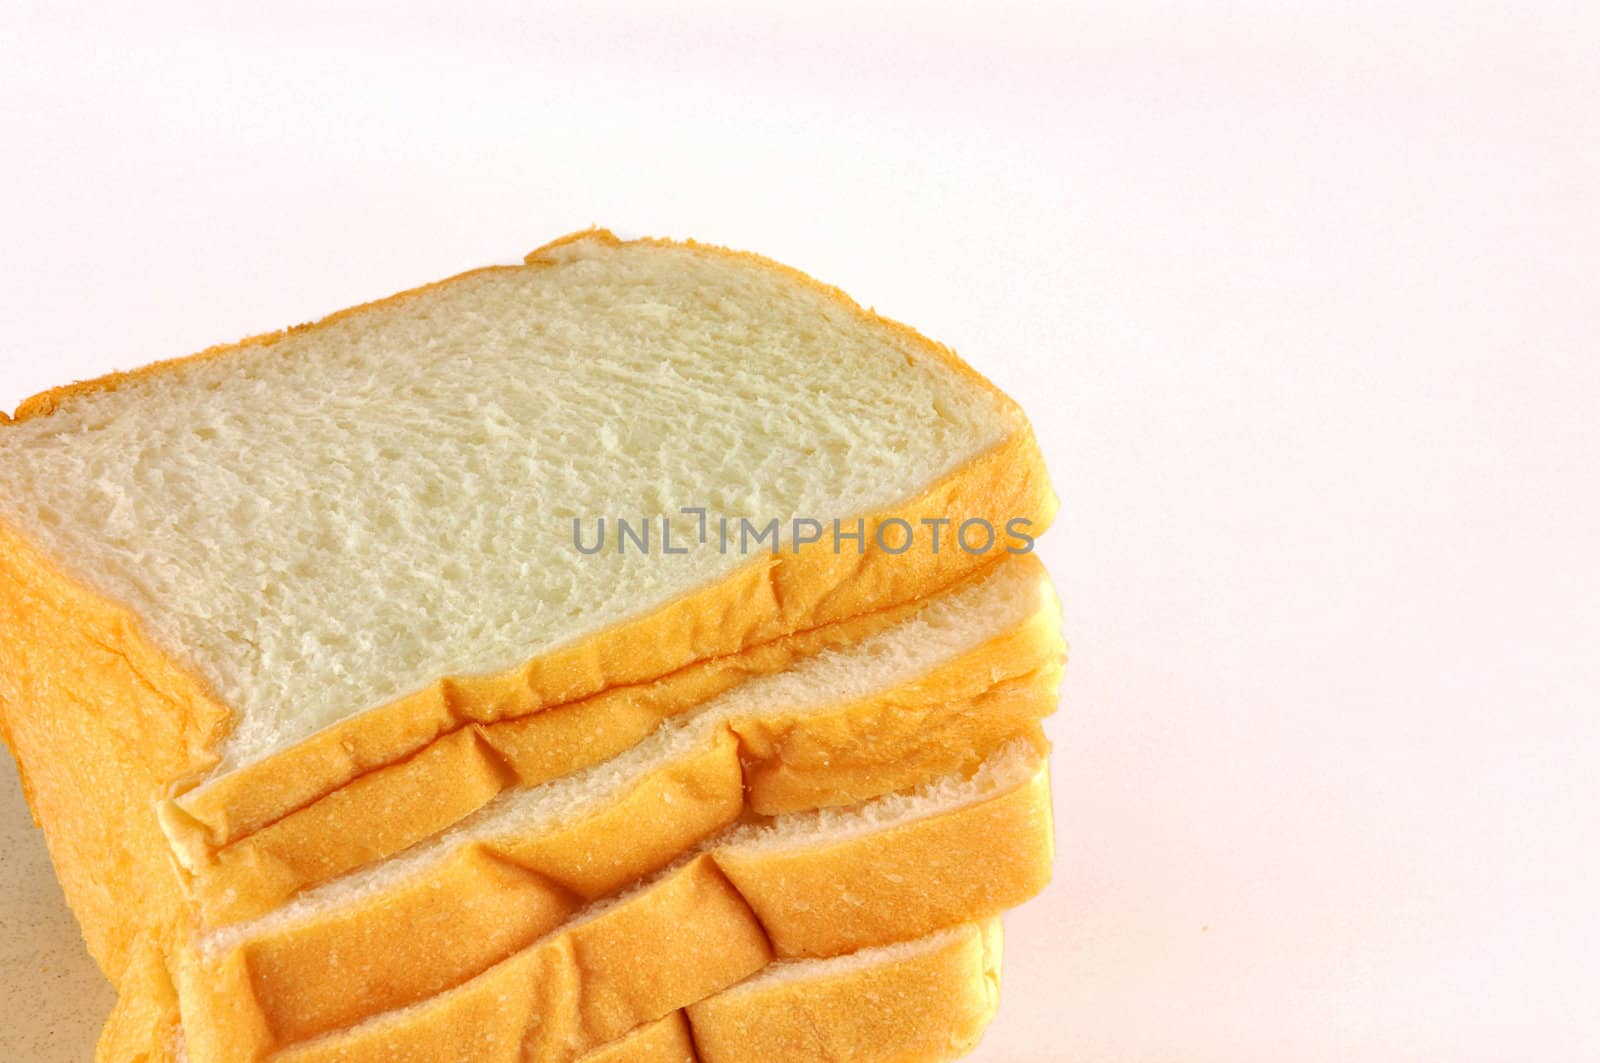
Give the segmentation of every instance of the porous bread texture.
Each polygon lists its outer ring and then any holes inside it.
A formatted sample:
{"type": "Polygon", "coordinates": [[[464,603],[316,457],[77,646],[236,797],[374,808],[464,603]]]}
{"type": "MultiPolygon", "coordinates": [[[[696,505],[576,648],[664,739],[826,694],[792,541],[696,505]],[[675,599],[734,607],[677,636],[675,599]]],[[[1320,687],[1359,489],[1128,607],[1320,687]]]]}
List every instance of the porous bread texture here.
{"type": "Polygon", "coordinates": [[[750,680],[660,728],[633,748],[600,764],[538,787],[507,791],[456,826],[399,854],[305,891],[265,915],[213,929],[202,937],[202,949],[211,956],[249,940],[400,888],[408,880],[435,874],[443,861],[467,845],[499,839],[527,839],[554,832],[592,816],[675,763],[694,762],[730,723],[776,717],[797,720],[904,686],[1021,627],[1042,612],[1053,635],[1058,609],[1041,565],[1029,557],[999,564],[984,577],[936,598],[899,623],[852,645],[826,650],[779,673],[750,680]]]}
{"type": "Polygon", "coordinates": [[[494,1050],[473,1059],[564,1059],[733,984],[776,957],[831,956],[904,941],[1009,909],[1034,895],[1049,879],[1051,843],[1047,768],[1037,752],[1018,747],[997,754],[989,771],[923,788],[891,816],[880,806],[859,809],[863,824],[808,834],[789,823],[781,846],[748,850],[735,868],[723,863],[730,847],[711,843],[637,886],[580,911],[534,942],[456,986],[378,1014],[364,1013],[339,1000],[317,1005],[323,1024],[308,1025],[307,1008],[257,1012],[261,984],[237,962],[186,964],[181,974],[184,1025],[201,1061],[309,1060],[388,1060],[399,1045],[425,1046],[439,1058],[479,1035],[474,1024],[491,1026],[494,1050]]]}
{"type": "Polygon", "coordinates": [[[589,238],[561,244],[541,267],[484,271],[277,339],[72,396],[44,416],[21,419],[0,429],[0,516],[104,596],[128,606],[159,645],[195,671],[237,713],[222,767],[244,766],[357,712],[394,701],[444,676],[497,673],[727,577],[743,560],[713,548],[583,555],[573,547],[573,519],[672,517],[681,544],[699,521],[678,509],[704,505],[712,517],[848,519],[910,497],[1020,428],[1015,408],[927,346],[784,272],[696,247],[589,238]]]}

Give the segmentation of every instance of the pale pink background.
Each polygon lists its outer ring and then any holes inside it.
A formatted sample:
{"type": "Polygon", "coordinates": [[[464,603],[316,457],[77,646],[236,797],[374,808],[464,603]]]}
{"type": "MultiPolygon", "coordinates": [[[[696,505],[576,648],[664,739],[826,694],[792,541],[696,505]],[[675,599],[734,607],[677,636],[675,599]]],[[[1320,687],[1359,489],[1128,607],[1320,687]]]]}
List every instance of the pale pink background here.
{"type": "MultiPolygon", "coordinates": [[[[401,2],[348,11],[294,2],[225,18],[209,4],[102,16],[5,8],[0,33],[0,407],[59,381],[181,354],[521,252],[588,223],[754,248],[802,267],[953,345],[1025,402],[1043,439],[1066,510],[1043,548],[1066,598],[1073,655],[1063,711],[1054,721],[1060,875],[1051,890],[1010,919],[1004,1006],[981,1061],[1467,1061],[1595,1058],[1600,930],[1597,505],[1600,23],[1589,4],[1201,4],[879,9],[832,1],[768,15],[743,2],[701,7],[670,22],[620,6],[446,5],[443,21],[401,2]]],[[[110,998],[81,954],[6,765],[0,790],[0,946],[5,1002],[0,1058],[82,1061],[110,998]]]]}

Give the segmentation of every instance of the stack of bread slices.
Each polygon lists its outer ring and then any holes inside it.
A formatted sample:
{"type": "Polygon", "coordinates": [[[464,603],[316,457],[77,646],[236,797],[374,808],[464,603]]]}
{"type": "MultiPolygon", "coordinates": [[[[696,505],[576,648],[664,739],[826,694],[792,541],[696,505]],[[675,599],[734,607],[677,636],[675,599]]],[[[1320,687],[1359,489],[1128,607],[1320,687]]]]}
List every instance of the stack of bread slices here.
{"type": "Polygon", "coordinates": [[[484,269],[273,335],[38,396],[0,426],[0,722],[89,948],[120,994],[100,1041],[100,1060],[210,1062],[947,1060],[973,1047],[998,1006],[1000,914],[1037,894],[1051,875],[1052,829],[1042,719],[1054,710],[1064,654],[1055,595],[1031,548],[1056,508],[1032,432],[1017,407],[945,349],[795,272],[749,254],[589,231],[554,242],[516,266],[484,269]]]}

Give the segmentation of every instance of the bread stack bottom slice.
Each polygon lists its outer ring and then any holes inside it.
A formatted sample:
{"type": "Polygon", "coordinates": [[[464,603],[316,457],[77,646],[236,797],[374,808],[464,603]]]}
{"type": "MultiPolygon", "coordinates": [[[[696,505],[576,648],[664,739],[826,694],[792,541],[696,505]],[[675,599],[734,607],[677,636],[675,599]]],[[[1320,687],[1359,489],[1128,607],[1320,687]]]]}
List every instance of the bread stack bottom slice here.
{"type": "Polygon", "coordinates": [[[776,962],[746,981],[636,1030],[579,1058],[579,1063],[840,1063],[878,1060],[882,1063],[931,1063],[954,1058],[974,1048],[998,1009],[1002,932],[998,917],[903,942],[829,959],[776,962]]]}
{"type": "Polygon", "coordinates": [[[260,1058],[287,1063],[343,1063],[405,1061],[572,1061],[684,1009],[715,1059],[772,1060],[836,1058],[800,1051],[798,1015],[766,1030],[766,1048],[738,1050],[740,1024],[766,1010],[781,1009],[790,980],[826,985],[879,984],[883,992],[923,984],[919,999],[882,1012],[874,1022],[841,1027],[818,1043],[824,1050],[836,1039],[860,1041],[854,1059],[948,1059],[974,1042],[994,1005],[975,1006],[972,982],[998,962],[951,928],[993,917],[1036,894],[1050,878],[1052,839],[1047,768],[1035,745],[1021,740],[1002,749],[970,775],[950,777],[848,809],[802,813],[734,826],[626,893],[587,908],[533,944],[450,991],[281,1050],[261,1054],[247,1046],[199,1042],[228,1023],[206,1022],[185,1033],[189,1054],[203,1058],[260,1058]],[[933,1006],[942,998],[963,1002],[960,1013],[933,1006]],[[798,960],[852,956],[815,968],[798,960]]]}

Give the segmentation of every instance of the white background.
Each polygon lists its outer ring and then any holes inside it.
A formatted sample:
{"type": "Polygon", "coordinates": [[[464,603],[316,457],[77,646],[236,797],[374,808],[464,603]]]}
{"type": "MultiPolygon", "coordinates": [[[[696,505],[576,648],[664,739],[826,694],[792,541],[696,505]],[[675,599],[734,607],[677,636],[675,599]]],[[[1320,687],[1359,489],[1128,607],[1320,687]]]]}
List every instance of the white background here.
{"type": "MultiPolygon", "coordinates": [[[[884,9],[832,3],[707,5],[668,19],[613,5],[552,8],[281,3],[226,17],[209,6],[113,14],[0,5],[0,407],[61,381],[193,351],[522,252],[588,223],[754,249],[801,267],[955,347],[1025,403],[1066,506],[1043,550],[1066,599],[1073,656],[1054,736],[1060,872],[1051,890],[1009,919],[1003,1012],[977,1058],[990,1061],[1517,1060],[1596,1058],[1600,949],[1597,501],[1600,303],[1600,21],[1589,4],[1206,4],[884,9]]],[[[0,849],[6,1011],[0,1058],[82,1061],[110,998],[77,945],[35,834],[0,849]]],[[[14,826],[24,814],[7,765],[0,812],[14,826]]]]}

